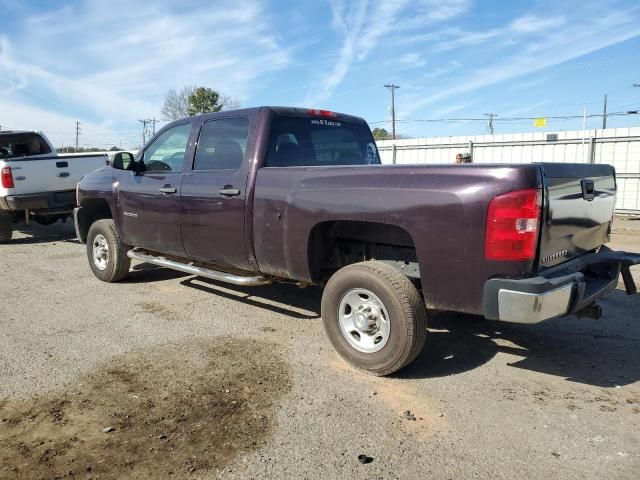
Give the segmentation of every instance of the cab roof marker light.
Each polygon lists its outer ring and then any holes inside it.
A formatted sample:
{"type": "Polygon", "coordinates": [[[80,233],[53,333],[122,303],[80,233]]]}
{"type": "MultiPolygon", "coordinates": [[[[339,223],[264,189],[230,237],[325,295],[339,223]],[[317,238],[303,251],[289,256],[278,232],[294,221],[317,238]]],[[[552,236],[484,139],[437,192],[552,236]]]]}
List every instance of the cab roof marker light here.
{"type": "Polygon", "coordinates": [[[310,115],[317,116],[334,118],[338,116],[339,115],[335,112],[325,110],[309,109],[308,112],[310,115]]]}

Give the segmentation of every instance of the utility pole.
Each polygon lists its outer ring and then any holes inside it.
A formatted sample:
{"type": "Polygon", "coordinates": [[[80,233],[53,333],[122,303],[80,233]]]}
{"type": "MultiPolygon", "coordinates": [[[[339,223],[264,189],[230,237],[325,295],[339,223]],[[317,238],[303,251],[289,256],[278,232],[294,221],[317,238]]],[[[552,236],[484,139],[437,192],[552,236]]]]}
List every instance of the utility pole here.
{"type": "Polygon", "coordinates": [[[142,145],[144,148],[144,146],[146,142],[146,133],[147,123],[149,123],[149,120],[145,119],[141,119],[143,120],[137,120],[142,123],[143,127],[142,134],[142,145]]]}
{"type": "Polygon", "coordinates": [[[75,146],[75,151],[78,152],[79,141],[80,129],[81,123],[77,121],[76,122],[76,127],[75,146]]]}
{"type": "Polygon", "coordinates": [[[150,122],[152,123],[153,127],[152,131],[152,135],[155,135],[156,131],[156,125],[157,119],[156,121],[155,116],[150,122]]]}
{"type": "Polygon", "coordinates": [[[587,105],[583,106],[583,135],[582,144],[583,158],[583,162],[586,162],[586,151],[585,147],[586,135],[586,123],[587,113],[586,106],[587,105]]]}
{"type": "Polygon", "coordinates": [[[604,97],[603,115],[602,118],[602,129],[606,129],[607,113],[607,94],[605,94],[604,97]]]}
{"type": "Polygon", "coordinates": [[[401,88],[399,86],[392,83],[393,84],[389,84],[383,85],[390,90],[391,94],[391,105],[392,125],[392,139],[395,140],[396,138],[396,130],[395,107],[395,89],[401,88]]]}
{"type": "Polygon", "coordinates": [[[499,116],[493,113],[489,113],[484,115],[488,116],[488,128],[491,135],[495,134],[494,133],[494,128],[493,121],[494,117],[499,116]]]}

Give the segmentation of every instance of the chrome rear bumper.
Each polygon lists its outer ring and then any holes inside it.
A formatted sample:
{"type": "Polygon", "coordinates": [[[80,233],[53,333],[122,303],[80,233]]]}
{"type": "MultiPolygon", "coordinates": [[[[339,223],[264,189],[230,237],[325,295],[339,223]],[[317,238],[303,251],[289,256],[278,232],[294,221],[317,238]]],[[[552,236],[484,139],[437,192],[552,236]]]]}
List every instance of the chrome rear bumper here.
{"type": "Polygon", "coordinates": [[[616,288],[621,272],[628,295],[636,292],[636,287],[629,270],[630,266],[640,264],[640,254],[625,252],[614,252],[603,246],[597,253],[588,254],[555,268],[545,271],[543,275],[531,278],[517,279],[494,278],[485,282],[484,297],[485,318],[513,323],[534,324],[552,318],[579,312],[593,304],[597,299],[616,288]]]}
{"type": "Polygon", "coordinates": [[[498,290],[498,306],[500,319],[503,320],[516,323],[533,324],[554,317],[564,315],[568,312],[573,294],[574,286],[570,284],[546,292],[537,294],[505,289],[498,290]]]}

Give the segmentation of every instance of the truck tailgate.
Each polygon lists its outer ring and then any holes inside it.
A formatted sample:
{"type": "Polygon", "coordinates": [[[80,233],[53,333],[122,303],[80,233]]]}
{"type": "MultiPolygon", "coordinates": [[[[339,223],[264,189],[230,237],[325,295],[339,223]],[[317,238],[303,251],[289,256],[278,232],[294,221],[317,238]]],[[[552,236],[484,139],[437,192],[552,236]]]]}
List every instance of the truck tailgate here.
{"type": "Polygon", "coordinates": [[[594,250],[609,241],[611,223],[615,202],[616,185],[614,167],[607,165],[542,163],[541,167],[544,180],[544,198],[545,206],[540,237],[540,258],[539,269],[543,270],[594,250]]]}
{"type": "Polygon", "coordinates": [[[14,158],[7,162],[11,169],[14,180],[14,195],[23,195],[46,192],[74,190],[77,184],[83,176],[106,165],[106,158],[104,154],[99,155],[77,156],[59,156],[14,158]]]}

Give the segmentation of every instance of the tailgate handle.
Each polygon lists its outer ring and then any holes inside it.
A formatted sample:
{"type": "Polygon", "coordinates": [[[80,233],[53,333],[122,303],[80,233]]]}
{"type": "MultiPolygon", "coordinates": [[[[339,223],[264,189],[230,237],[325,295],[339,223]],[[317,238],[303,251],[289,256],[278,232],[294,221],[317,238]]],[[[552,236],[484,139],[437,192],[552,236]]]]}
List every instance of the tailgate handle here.
{"type": "Polygon", "coordinates": [[[70,173],[68,172],[62,172],[58,174],[58,177],[65,178],[70,176],[70,173]]]}
{"type": "Polygon", "coordinates": [[[590,201],[594,200],[595,194],[595,189],[594,180],[586,179],[581,180],[582,195],[585,200],[590,201]]]}
{"type": "Polygon", "coordinates": [[[67,168],[68,166],[68,162],[64,161],[60,161],[56,162],[56,167],[59,168],[67,168]]]}

